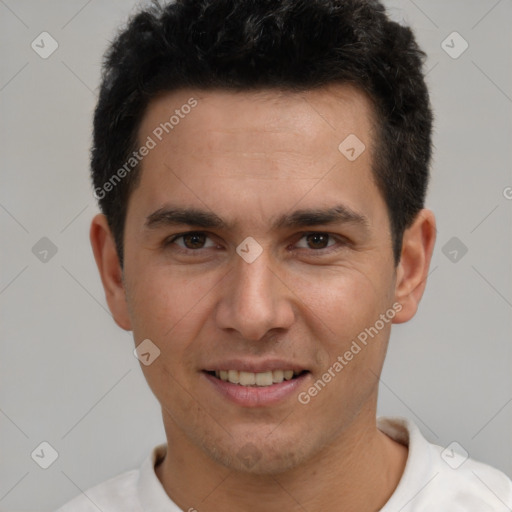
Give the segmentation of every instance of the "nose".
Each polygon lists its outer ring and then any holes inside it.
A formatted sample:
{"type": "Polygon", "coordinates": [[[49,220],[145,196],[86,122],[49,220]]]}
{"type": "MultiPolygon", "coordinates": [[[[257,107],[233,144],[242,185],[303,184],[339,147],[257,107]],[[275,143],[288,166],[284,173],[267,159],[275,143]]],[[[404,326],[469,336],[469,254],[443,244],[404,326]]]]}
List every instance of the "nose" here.
{"type": "Polygon", "coordinates": [[[216,321],[219,328],[226,330],[236,330],[242,338],[248,341],[257,341],[263,339],[269,331],[277,329],[288,329],[293,323],[295,316],[293,305],[293,294],[286,282],[275,268],[271,268],[272,263],[267,256],[267,250],[263,252],[254,262],[249,263],[236,255],[233,270],[228,273],[222,284],[222,295],[216,309],[216,321]]]}

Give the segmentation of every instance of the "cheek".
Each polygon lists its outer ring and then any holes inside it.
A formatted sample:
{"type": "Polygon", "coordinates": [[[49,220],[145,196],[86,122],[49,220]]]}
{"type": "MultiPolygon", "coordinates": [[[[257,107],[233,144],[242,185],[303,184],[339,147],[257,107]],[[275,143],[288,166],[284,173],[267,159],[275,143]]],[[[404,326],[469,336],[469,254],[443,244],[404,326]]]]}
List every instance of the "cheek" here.
{"type": "Polygon", "coordinates": [[[358,334],[359,330],[367,326],[369,321],[373,323],[378,317],[385,302],[382,298],[383,292],[383,283],[379,283],[367,273],[355,268],[338,268],[334,269],[324,269],[315,276],[311,274],[306,278],[296,275],[291,282],[294,283],[293,290],[310,312],[320,320],[326,331],[334,338],[341,334],[340,342],[358,334]]]}
{"type": "Polygon", "coordinates": [[[376,386],[376,375],[380,374],[390,332],[391,321],[383,322],[379,318],[390,308],[387,291],[389,284],[360,269],[344,268],[331,272],[320,280],[304,280],[301,285],[303,289],[298,291],[302,297],[306,297],[310,321],[318,325],[318,331],[311,333],[318,338],[317,355],[318,371],[315,376],[316,388],[310,388],[313,397],[321,392],[322,397],[318,399],[317,406],[327,402],[348,404],[352,399],[355,405],[363,403],[376,386]]]}
{"type": "Polygon", "coordinates": [[[188,393],[183,393],[183,388],[191,375],[197,371],[193,357],[195,352],[192,347],[204,322],[205,297],[216,282],[207,278],[201,279],[180,276],[179,269],[146,268],[138,273],[127,288],[134,340],[138,344],[149,338],[160,350],[159,356],[149,366],[141,365],[144,374],[149,386],[162,404],[174,404],[186,411],[194,408],[194,403],[188,393]]]}
{"type": "Polygon", "coordinates": [[[196,325],[195,317],[204,307],[201,302],[215,286],[222,276],[216,276],[205,273],[195,277],[189,272],[185,273],[178,267],[167,268],[146,266],[145,268],[141,266],[128,289],[128,300],[131,313],[133,329],[135,336],[154,337],[165,342],[170,337],[179,342],[180,338],[174,334],[179,331],[182,335],[187,326],[196,325]]]}

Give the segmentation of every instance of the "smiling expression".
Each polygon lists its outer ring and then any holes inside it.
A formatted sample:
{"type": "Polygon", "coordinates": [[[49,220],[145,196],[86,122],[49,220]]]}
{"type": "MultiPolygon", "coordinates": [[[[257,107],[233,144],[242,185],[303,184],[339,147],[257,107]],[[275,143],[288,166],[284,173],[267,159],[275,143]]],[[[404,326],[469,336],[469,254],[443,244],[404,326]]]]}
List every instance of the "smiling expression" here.
{"type": "Polygon", "coordinates": [[[387,208],[371,172],[375,123],[368,98],[356,89],[342,85],[300,93],[181,90],[160,95],[150,103],[139,130],[139,141],[145,141],[178,108],[194,97],[198,104],[144,157],[140,179],[129,199],[125,226],[123,284],[126,303],[114,306],[114,317],[121,327],[133,330],[136,345],[149,338],[162,352],[151,365],[141,367],[150,386],[162,406],[167,437],[179,438],[212,459],[228,467],[248,470],[239,454],[249,443],[258,447],[259,457],[250,470],[263,473],[287,470],[315,456],[353,430],[374,421],[378,384],[390,332],[390,322],[306,406],[297,401],[298,394],[310,388],[365,329],[372,325],[396,302],[396,273],[387,208]],[[339,145],[353,133],[366,147],[354,161],[339,151],[339,145]]]}

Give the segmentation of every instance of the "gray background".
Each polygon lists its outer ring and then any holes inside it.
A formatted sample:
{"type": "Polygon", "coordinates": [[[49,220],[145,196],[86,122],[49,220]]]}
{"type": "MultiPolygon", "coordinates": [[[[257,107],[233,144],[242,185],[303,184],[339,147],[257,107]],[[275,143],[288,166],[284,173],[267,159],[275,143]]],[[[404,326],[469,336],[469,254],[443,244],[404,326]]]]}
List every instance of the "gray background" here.
{"type": "MultiPolygon", "coordinates": [[[[0,218],[2,238],[0,274],[1,347],[0,365],[0,509],[50,511],[88,487],[140,464],[155,444],[165,441],[158,403],[149,390],[133,352],[133,338],[114,324],[108,311],[88,240],[89,220],[97,210],[88,179],[88,157],[92,112],[95,104],[101,56],[116,27],[126,19],[136,3],[124,0],[0,1],[1,74],[0,78],[1,154],[0,218]],[[32,460],[31,453],[44,440],[57,450],[59,458],[45,471],[32,460]],[[48,31],[60,46],[48,59],[42,59],[30,46],[42,31],[48,31]],[[50,238],[58,252],[43,262],[31,250],[42,237],[50,238]]],[[[438,222],[438,238],[426,291],[419,313],[409,324],[395,325],[381,385],[379,414],[411,416],[429,440],[444,447],[456,439],[472,456],[512,475],[512,374],[511,370],[512,296],[512,199],[511,153],[512,57],[509,30],[512,17],[512,0],[396,1],[386,2],[394,19],[412,25],[428,57],[428,80],[436,116],[432,178],[427,206],[435,211],[438,222]],[[469,48],[455,60],[440,45],[455,30],[469,43],[469,48]],[[469,249],[462,257],[461,243],[469,249]],[[452,237],[459,239],[444,248],[452,237]]],[[[448,40],[454,51],[461,49],[460,40],[448,40]]]]}

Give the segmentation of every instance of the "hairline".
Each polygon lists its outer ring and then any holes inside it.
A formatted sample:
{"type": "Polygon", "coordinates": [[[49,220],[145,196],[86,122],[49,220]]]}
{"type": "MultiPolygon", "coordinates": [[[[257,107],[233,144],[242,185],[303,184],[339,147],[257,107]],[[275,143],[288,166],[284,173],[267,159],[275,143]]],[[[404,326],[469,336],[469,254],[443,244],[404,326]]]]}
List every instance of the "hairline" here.
{"type": "MultiPolygon", "coordinates": [[[[164,87],[155,91],[146,101],[139,117],[134,124],[134,141],[128,151],[129,155],[140,146],[140,131],[145,117],[152,103],[167,95],[184,91],[215,92],[250,93],[270,98],[276,94],[280,95],[289,94],[299,94],[323,89],[328,94],[333,94],[331,89],[337,86],[354,90],[363,95],[368,103],[368,111],[370,118],[370,128],[371,140],[367,147],[370,151],[370,172],[371,178],[383,200],[386,207],[395,265],[399,262],[395,255],[395,237],[398,236],[394,228],[391,209],[387,199],[378,179],[378,165],[386,165],[387,156],[385,155],[383,130],[385,123],[385,118],[382,114],[377,100],[361,83],[348,79],[331,80],[315,85],[263,85],[247,86],[223,84],[198,85],[186,85],[178,84],[174,87],[164,87]]],[[[140,184],[143,168],[142,161],[135,166],[124,188],[124,207],[118,251],[121,267],[124,259],[124,244],[127,214],[130,200],[134,192],[140,184]]],[[[114,238],[117,238],[117,234],[113,232],[114,238]]]]}

